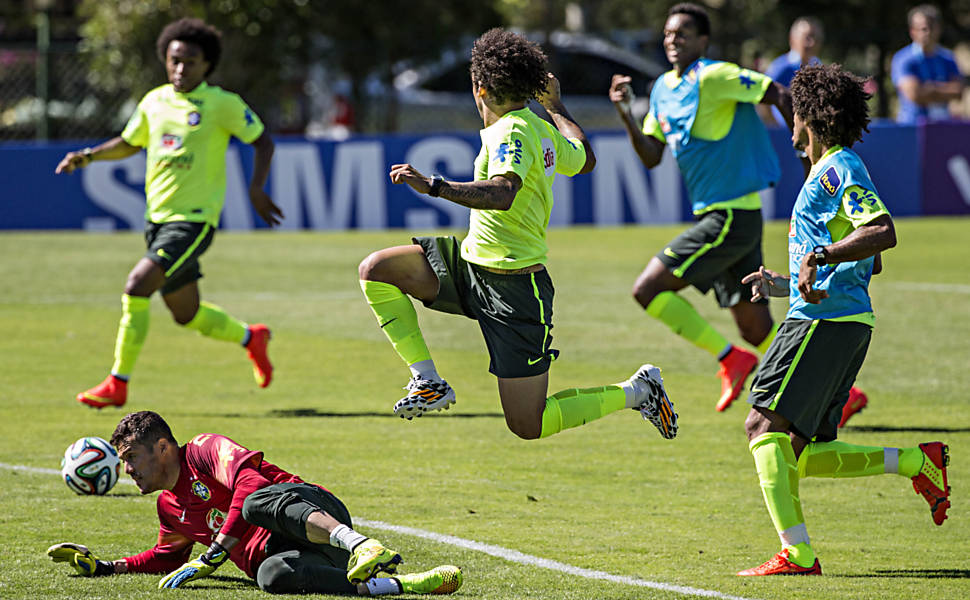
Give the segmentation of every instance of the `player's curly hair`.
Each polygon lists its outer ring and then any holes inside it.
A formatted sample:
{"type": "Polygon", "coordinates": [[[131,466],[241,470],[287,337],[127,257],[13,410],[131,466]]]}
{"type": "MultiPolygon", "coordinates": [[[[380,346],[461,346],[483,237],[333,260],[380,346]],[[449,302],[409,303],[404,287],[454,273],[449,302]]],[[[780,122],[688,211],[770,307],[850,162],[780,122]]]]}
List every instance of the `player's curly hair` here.
{"type": "Polygon", "coordinates": [[[507,102],[523,102],[535,97],[545,89],[547,81],[547,57],[538,44],[534,43],[515,33],[499,28],[493,28],[486,32],[474,42],[471,53],[470,73],[474,82],[486,89],[494,100],[501,104],[507,102]]]}
{"type": "Polygon", "coordinates": [[[156,50],[158,58],[164,64],[166,60],[167,50],[171,42],[175,40],[192,43],[201,48],[205,59],[209,64],[209,68],[204,75],[208,76],[213,72],[221,57],[222,45],[221,40],[222,34],[216,27],[212,26],[197,18],[182,18],[167,25],[158,36],[156,43],[156,50]]]}
{"type": "Polygon", "coordinates": [[[870,121],[868,101],[872,96],[864,90],[864,80],[845,70],[838,64],[804,66],[796,72],[790,87],[794,113],[800,117],[818,138],[823,145],[829,147],[836,145],[851,147],[855,142],[860,140],[870,121]]]}
{"type": "Polygon", "coordinates": [[[703,7],[693,3],[685,2],[676,4],[669,9],[668,14],[668,18],[676,14],[684,14],[690,17],[695,25],[698,35],[709,36],[711,31],[709,15],[703,7]]]}
{"type": "Polygon", "coordinates": [[[123,445],[131,446],[137,444],[152,449],[159,439],[165,439],[177,446],[177,442],[169,426],[160,415],[152,411],[141,411],[126,415],[119,423],[112,434],[110,442],[113,447],[119,448],[123,445]]]}

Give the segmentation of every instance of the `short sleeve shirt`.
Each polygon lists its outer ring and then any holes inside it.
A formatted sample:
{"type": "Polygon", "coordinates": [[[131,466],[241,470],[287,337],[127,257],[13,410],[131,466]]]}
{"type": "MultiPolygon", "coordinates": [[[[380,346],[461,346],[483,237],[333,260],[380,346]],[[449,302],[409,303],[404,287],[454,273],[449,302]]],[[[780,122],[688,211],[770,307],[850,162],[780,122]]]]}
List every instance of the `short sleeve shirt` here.
{"type": "MultiPolygon", "coordinates": [[[[209,546],[223,527],[231,503],[237,473],[243,465],[255,468],[272,483],[303,482],[297,477],[262,459],[262,452],[249,450],[227,437],[215,434],[199,434],[180,449],[180,472],[178,481],[172,491],[164,490],[158,497],[156,505],[160,524],[157,547],[166,551],[173,551],[178,547],[193,542],[209,546]]],[[[263,547],[270,534],[269,530],[251,525],[230,552],[230,559],[252,578],[263,557],[263,547]]]]}
{"type": "Polygon", "coordinates": [[[146,149],[147,157],[145,188],[147,204],[146,220],[157,223],[180,221],[204,222],[217,226],[224,201],[226,187],[225,156],[230,138],[234,136],[246,143],[254,142],[264,131],[263,123],[238,95],[204,82],[188,93],[177,92],[171,84],[158,87],[143,97],[121,135],[128,144],[146,149]]]}
{"type": "MultiPolygon", "coordinates": [[[[951,51],[939,46],[932,55],[925,54],[920,46],[914,43],[898,51],[893,57],[891,74],[893,82],[898,90],[903,80],[907,78],[915,78],[920,82],[945,82],[959,79],[961,74],[951,51]]],[[[899,91],[898,96],[899,106],[897,121],[901,123],[915,124],[918,118],[933,120],[944,120],[950,118],[949,108],[946,103],[937,103],[921,106],[911,101],[899,91]]]]}
{"type": "Polygon", "coordinates": [[[587,158],[581,140],[564,137],[555,127],[526,108],[504,114],[499,120],[480,132],[482,147],[475,161],[475,180],[487,180],[500,175],[514,173],[521,179],[522,185],[508,211],[471,209],[469,230],[461,246],[462,257],[469,262],[494,268],[515,269],[545,262],[548,249],[545,238],[553,201],[552,186],[556,174],[572,176],[581,170],[587,158]]]}
{"type": "MultiPolygon", "coordinates": [[[[699,71],[699,98],[696,116],[691,131],[691,135],[705,140],[719,140],[727,135],[733,122],[736,103],[741,102],[756,104],[760,102],[773,80],[765,75],[728,62],[717,62],[699,71]]],[[[665,143],[667,142],[656,114],[650,111],[645,118],[642,131],[646,135],[650,135],[665,143]]],[[[671,88],[675,87],[681,80],[672,69],[663,75],[663,83],[671,88]]],[[[690,69],[684,76],[691,76],[690,69]]]]}

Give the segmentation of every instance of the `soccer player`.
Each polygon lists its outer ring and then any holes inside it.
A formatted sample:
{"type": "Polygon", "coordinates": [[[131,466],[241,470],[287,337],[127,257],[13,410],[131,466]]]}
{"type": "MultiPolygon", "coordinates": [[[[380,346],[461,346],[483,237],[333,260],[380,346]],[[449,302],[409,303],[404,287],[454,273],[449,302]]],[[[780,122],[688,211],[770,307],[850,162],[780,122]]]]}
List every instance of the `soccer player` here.
{"type": "Polygon", "coordinates": [[[462,585],[462,572],[457,566],[441,566],[423,573],[394,575],[402,556],[352,529],[351,517],[343,503],[325,488],[309,483],[264,460],[262,452],[249,450],[225,436],[208,433],[198,435],[179,447],[167,423],[156,412],[144,411],[129,414],[119,422],[110,440],[125,463],[125,471],[143,494],[161,491],[157,499],[159,530],[157,545],[141,553],[111,561],[101,560],[82,544],[58,543],[47,550],[54,562],[67,562],[82,576],[100,576],[127,573],[169,573],[159,581],[159,588],[175,588],[210,575],[229,559],[266,591],[274,594],[299,593],[378,595],[408,593],[451,593],[462,585]],[[195,542],[208,547],[197,559],[189,560],[195,542]],[[373,577],[382,570],[394,577],[373,577]]]}
{"type": "Polygon", "coordinates": [[[789,310],[752,383],[749,401],[753,406],[744,424],[768,511],[781,540],[782,550],[763,565],[737,573],[741,576],[822,574],[820,564],[810,543],[800,502],[799,481],[801,477],[855,477],[892,473],[911,478],[915,490],[928,501],[934,522],[941,526],[950,505],[947,478],[948,447],[940,442],[924,443],[912,448],[870,447],[836,441],[840,413],[867,351],[874,321],[868,286],[876,254],[896,245],[895,226],[860,157],[849,148],[867,130],[869,93],[864,92],[862,80],[835,65],[803,67],[794,77],[791,88],[794,104],[794,145],[808,154],[813,167],[797,198],[789,229],[789,277],[761,268],[742,279],[752,287],[752,300],[773,296],[789,297],[789,310]]]}
{"type": "MultiPolygon", "coordinates": [[[[789,40],[790,50],[772,61],[765,73],[772,80],[784,86],[789,86],[792,78],[800,67],[807,64],[821,64],[818,55],[824,40],[824,29],[820,20],[814,17],[804,16],[798,18],[792,23],[789,33],[789,40]]],[[[781,126],[781,116],[774,107],[759,104],[755,108],[767,126],[781,126]]]]}
{"type": "Polygon", "coordinates": [[[649,315],[660,320],[678,334],[715,357],[720,363],[721,394],[715,406],[718,411],[726,410],[739,395],[758,362],[756,355],[731,343],[707,322],[678,292],[690,284],[705,294],[713,287],[719,305],[730,310],[743,339],[763,353],[777,331],[765,301],[750,303],[750,291],[739,281],[762,263],[762,218],[759,191],[776,183],[780,174],[778,160],[753,105],[759,103],[776,107],[791,127],[791,99],[786,87],[759,73],[729,63],[704,58],[710,37],[710,23],[706,11],[696,4],[684,3],[671,6],[664,30],[664,48],[673,69],[656,80],[650,96],[650,107],[642,128],[638,128],[630,110],[630,76],[614,75],[609,93],[637,153],[647,169],[658,165],[668,145],[685,179],[696,223],[651,259],[633,286],[633,296],[649,315]]]}
{"type": "Polygon", "coordinates": [[[921,120],[945,120],[950,118],[948,101],[961,99],[964,86],[963,79],[951,51],[939,45],[942,27],[939,9],[932,5],[924,4],[912,8],[908,14],[909,33],[913,43],[900,50],[893,56],[891,74],[898,96],[897,123],[914,124],[921,120]]]}
{"type": "Polygon", "coordinates": [[[157,38],[157,54],[165,65],[169,83],[146,93],[121,135],[95,147],[68,153],[57,166],[56,173],[70,173],[97,160],[115,160],[129,157],[143,148],[147,151],[145,187],[147,201],[145,237],[148,251],[129,273],[122,298],[122,312],[110,374],[101,384],[77,395],[78,401],[92,407],[121,406],[126,403],[128,382],[148,331],[150,296],[158,289],[175,322],[211,338],[242,344],[254,365],[254,374],[260,388],[270,385],[273,369],[266,352],[271,331],[263,324],[246,325],[215,305],[201,301],[197,280],[202,277],[198,260],[212,242],[226,194],[225,155],[230,137],[234,136],[254,147],[254,167],[248,195],[257,214],[272,227],[280,222],[283,214],[263,190],[269,171],[274,145],[258,117],[239,96],[205,82],[217,65],[221,54],[221,32],[199,20],[186,18],[168,24],[157,38]]]}
{"type": "Polygon", "coordinates": [[[637,409],[669,439],[677,434],[677,417],[663,387],[659,369],[646,364],[626,382],[602,387],[564,390],[547,398],[548,370],[559,352],[551,347],[553,286],[545,265],[547,249],[545,238],[553,199],[551,185],[557,173],[569,176],[592,171],[595,160],[590,144],[561,101],[559,80],[547,72],[546,57],[537,45],[516,34],[493,28],[474,42],[471,55],[471,81],[474,98],[484,125],[481,150],[475,162],[475,181],[467,182],[446,181],[437,175],[428,178],[406,163],[391,166],[391,182],[408,185],[419,193],[443,198],[472,209],[468,234],[462,242],[452,237],[416,237],[411,245],[388,248],[370,254],[359,266],[360,285],[385,334],[412,373],[407,396],[396,403],[393,412],[407,419],[454,404],[455,392],[439,375],[420,330],[409,294],[432,309],[477,319],[490,354],[490,371],[497,377],[499,394],[509,430],[525,440],[545,437],[624,408],[637,409]],[[540,118],[525,105],[533,97],[547,110],[555,126],[540,118]]]}

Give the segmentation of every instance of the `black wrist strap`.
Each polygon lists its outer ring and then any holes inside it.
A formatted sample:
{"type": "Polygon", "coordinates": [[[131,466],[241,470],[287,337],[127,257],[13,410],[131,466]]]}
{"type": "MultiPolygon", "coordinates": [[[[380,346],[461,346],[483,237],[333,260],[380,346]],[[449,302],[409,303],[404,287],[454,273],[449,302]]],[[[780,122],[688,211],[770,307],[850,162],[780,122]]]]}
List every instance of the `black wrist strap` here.
{"type": "Polygon", "coordinates": [[[114,575],[115,573],[114,563],[110,561],[105,561],[99,559],[95,561],[95,569],[94,576],[103,576],[114,575]]]}
{"type": "Polygon", "coordinates": [[[227,560],[229,556],[229,552],[222,545],[217,542],[213,542],[207,551],[202,555],[201,559],[208,564],[214,566],[219,566],[227,560]]]}
{"type": "Polygon", "coordinates": [[[439,175],[432,175],[430,187],[428,195],[432,197],[439,197],[441,188],[444,183],[444,179],[439,175]]]}

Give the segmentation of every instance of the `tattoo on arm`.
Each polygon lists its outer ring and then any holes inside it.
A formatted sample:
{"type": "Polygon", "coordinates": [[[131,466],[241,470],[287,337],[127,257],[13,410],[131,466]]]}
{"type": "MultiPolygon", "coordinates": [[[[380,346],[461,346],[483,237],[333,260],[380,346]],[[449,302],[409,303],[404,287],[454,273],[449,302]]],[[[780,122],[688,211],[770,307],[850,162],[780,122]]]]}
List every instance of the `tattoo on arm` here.
{"type": "Polygon", "coordinates": [[[445,182],[440,191],[440,196],[457,204],[471,208],[483,210],[506,210],[511,207],[516,193],[521,186],[519,182],[506,177],[498,176],[488,180],[465,182],[445,182]]]}

